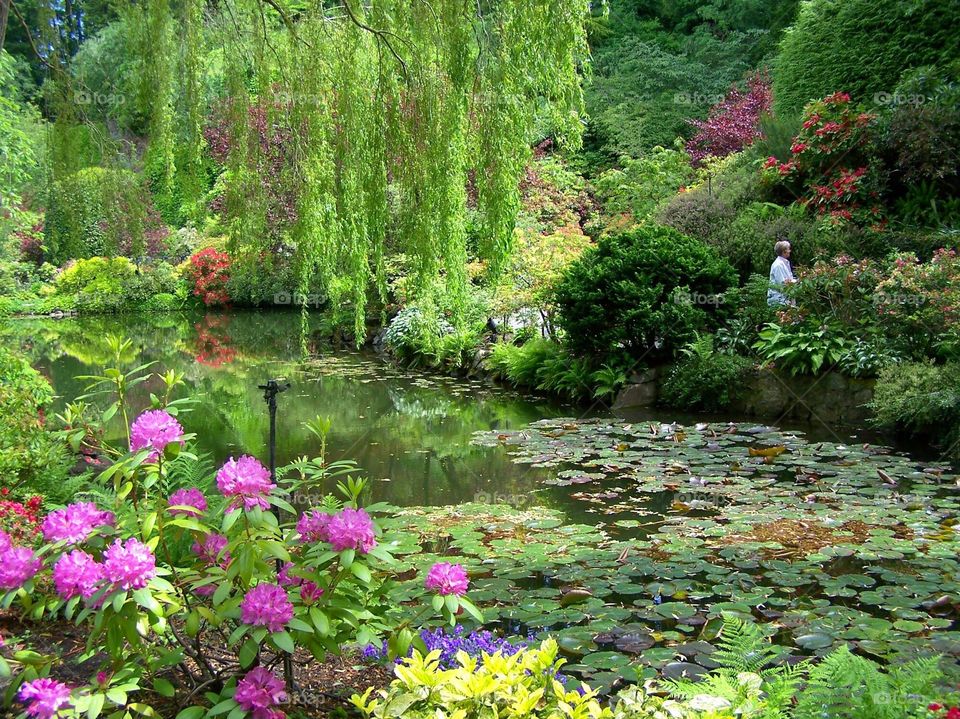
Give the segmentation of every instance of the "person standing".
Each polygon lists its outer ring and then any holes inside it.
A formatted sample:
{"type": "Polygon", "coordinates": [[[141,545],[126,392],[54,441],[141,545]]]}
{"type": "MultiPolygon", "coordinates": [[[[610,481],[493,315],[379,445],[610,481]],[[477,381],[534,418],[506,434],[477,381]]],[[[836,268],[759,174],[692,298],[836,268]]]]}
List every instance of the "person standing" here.
{"type": "Polygon", "coordinates": [[[789,260],[791,252],[790,242],[781,240],[776,243],[774,249],[777,256],[771,266],[769,278],[771,286],[768,290],[767,297],[768,306],[786,305],[790,303],[787,297],[777,289],[795,282],[791,264],[789,260]]]}

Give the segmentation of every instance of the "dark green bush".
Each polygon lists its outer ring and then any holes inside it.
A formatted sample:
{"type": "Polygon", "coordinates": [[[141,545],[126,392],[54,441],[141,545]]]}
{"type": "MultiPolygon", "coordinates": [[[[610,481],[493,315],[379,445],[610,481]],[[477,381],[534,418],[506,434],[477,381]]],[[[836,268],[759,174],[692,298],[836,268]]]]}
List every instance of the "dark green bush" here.
{"type": "Polygon", "coordinates": [[[802,4],[796,24],[784,33],[774,71],[775,108],[778,115],[797,114],[808,101],[839,91],[848,92],[855,102],[880,103],[894,91],[904,70],[920,66],[942,64],[960,56],[960,35],[955,31],[960,24],[960,4],[948,2],[904,2],[898,0],[808,0],[802,4]]]}
{"type": "Polygon", "coordinates": [[[708,194],[704,187],[697,190],[678,194],[661,211],[659,220],[663,225],[674,228],[681,233],[710,245],[719,246],[728,232],[729,226],[735,215],[735,211],[718,197],[708,194]]]}
{"type": "Polygon", "coordinates": [[[555,294],[560,326],[565,332],[565,341],[574,353],[591,355],[600,360],[626,354],[634,360],[645,358],[651,360],[668,358],[699,330],[712,329],[718,322],[716,310],[722,293],[736,282],[736,274],[731,266],[703,243],[664,226],[644,226],[631,231],[602,238],[596,247],[589,250],[570,266],[558,285],[555,294]]]}
{"type": "Polygon", "coordinates": [[[665,406],[687,410],[718,411],[728,407],[744,388],[744,382],[754,364],[743,356],[713,352],[713,336],[705,335],[710,343],[699,342],[695,344],[704,345],[702,349],[693,349],[671,369],[658,394],[658,403],[665,406]]]}
{"type": "Polygon", "coordinates": [[[870,406],[874,413],[874,424],[881,428],[935,439],[947,456],[960,459],[960,363],[950,362],[943,365],[919,362],[892,365],[882,370],[876,383],[874,399],[870,406]]]}

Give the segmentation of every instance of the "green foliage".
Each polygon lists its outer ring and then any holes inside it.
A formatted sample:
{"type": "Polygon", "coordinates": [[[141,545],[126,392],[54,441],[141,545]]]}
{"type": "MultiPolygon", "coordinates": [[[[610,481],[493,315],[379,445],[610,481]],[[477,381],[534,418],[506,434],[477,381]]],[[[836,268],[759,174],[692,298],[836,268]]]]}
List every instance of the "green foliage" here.
{"type": "Polygon", "coordinates": [[[138,257],[147,251],[147,230],[154,229],[147,214],[151,204],[140,186],[138,177],[128,170],[91,167],[61,178],[53,183],[46,218],[45,233],[50,261],[61,265],[70,259],[125,254],[138,257]]]}
{"type": "Polygon", "coordinates": [[[892,665],[885,671],[874,661],[852,654],[845,644],[812,669],[791,716],[795,719],[818,719],[824,715],[841,719],[906,719],[930,716],[925,698],[930,697],[943,677],[937,656],[917,660],[901,665],[892,665]]]}
{"type": "Polygon", "coordinates": [[[461,651],[456,657],[462,666],[446,670],[439,668],[439,649],[424,657],[418,652],[394,669],[396,678],[387,689],[374,693],[373,687],[362,695],[354,695],[350,702],[367,718],[387,718],[401,716],[413,719],[431,719],[438,716],[512,716],[530,719],[558,719],[562,717],[574,719],[610,719],[610,711],[602,709],[596,699],[596,693],[584,685],[583,694],[574,687],[566,688],[553,676],[565,661],[557,658],[558,648],[555,640],[547,639],[537,648],[524,649],[509,657],[498,653],[475,658],[461,651]]]}
{"type": "Polygon", "coordinates": [[[659,388],[658,401],[661,405],[688,410],[719,411],[729,406],[737,397],[737,393],[743,388],[744,380],[754,365],[751,361],[738,355],[721,353],[714,349],[714,335],[701,335],[682,350],[684,356],[671,368],[663,385],[659,388]]]}
{"type": "Polygon", "coordinates": [[[898,0],[806,0],[801,5],[797,23],[784,34],[774,72],[774,95],[777,114],[797,114],[808,101],[838,91],[848,92],[858,103],[876,102],[875,93],[891,94],[904,70],[924,65],[937,65],[960,57],[960,39],[953,30],[960,22],[960,10],[955,4],[939,2],[905,3],[898,0]]]}
{"type": "Polygon", "coordinates": [[[2,163],[0,174],[0,238],[3,239],[8,213],[19,212],[21,194],[25,187],[40,180],[39,171],[42,167],[45,149],[43,139],[45,129],[39,111],[23,97],[16,83],[16,61],[5,51],[0,51],[0,156],[2,163]]]}
{"type": "Polygon", "coordinates": [[[643,220],[666,198],[673,196],[680,188],[690,182],[694,175],[687,154],[677,149],[667,149],[657,146],[637,160],[623,155],[619,161],[619,167],[606,170],[592,181],[606,214],[630,214],[637,220],[643,220]]]}
{"type": "Polygon", "coordinates": [[[410,361],[426,347],[434,342],[454,333],[454,328],[444,319],[418,306],[412,306],[402,309],[388,324],[384,337],[384,344],[402,360],[410,361]]]}
{"type": "Polygon", "coordinates": [[[118,257],[110,258],[94,257],[89,259],[76,261],[57,276],[54,283],[55,297],[67,300],[64,304],[85,312],[96,313],[106,313],[167,308],[172,309],[182,305],[186,295],[186,288],[173,267],[161,261],[150,265],[135,266],[128,258],[118,257]]]}
{"type": "Polygon", "coordinates": [[[759,334],[759,340],[753,345],[762,358],[792,375],[815,375],[824,369],[829,370],[835,368],[847,352],[851,350],[851,343],[838,324],[822,324],[816,321],[807,321],[800,323],[784,325],[769,323],[759,334]]]}
{"type": "Polygon", "coordinates": [[[4,479],[4,485],[16,492],[41,492],[54,502],[68,499],[77,488],[78,481],[67,481],[67,473],[72,464],[65,443],[46,428],[41,408],[48,407],[53,398],[53,391],[48,381],[17,352],[0,346],[0,414],[3,418],[0,428],[0,474],[4,479]]]}
{"type": "Polygon", "coordinates": [[[631,231],[605,237],[571,266],[557,287],[556,296],[560,325],[565,332],[565,341],[574,353],[593,356],[599,360],[626,355],[635,360],[650,361],[671,356],[699,330],[709,329],[717,324],[716,311],[722,293],[735,282],[735,274],[730,265],[704,244],[667,227],[647,226],[631,231]]]}
{"type": "Polygon", "coordinates": [[[953,458],[960,458],[960,363],[952,362],[938,366],[928,361],[890,365],[881,371],[875,386],[875,392],[871,407],[873,411],[875,424],[881,428],[934,438],[946,453],[953,458]]]}

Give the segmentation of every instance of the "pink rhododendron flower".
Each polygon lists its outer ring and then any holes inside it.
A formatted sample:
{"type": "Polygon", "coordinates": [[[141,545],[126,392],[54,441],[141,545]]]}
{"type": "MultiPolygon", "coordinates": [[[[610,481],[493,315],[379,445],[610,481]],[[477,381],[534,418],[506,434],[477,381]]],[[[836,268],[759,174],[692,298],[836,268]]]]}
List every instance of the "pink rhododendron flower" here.
{"type": "Polygon", "coordinates": [[[103,564],[105,578],[112,584],[124,590],[139,589],[145,587],[156,574],[156,561],[153,552],[144,544],[135,538],[130,538],[124,543],[118,538],[104,553],[104,560],[103,564]]]}
{"type": "Polygon", "coordinates": [[[143,413],[132,424],[130,430],[130,450],[135,451],[150,448],[149,461],[156,461],[167,444],[178,441],[181,445],[185,444],[182,438],[184,433],[183,428],[176,419],[165,410],[151,410],[143,413]]]}
{"type": "Polygon", "coordinates": [[[56,510],[47,515],[41,527],[44,538],[47,542],[54,542],[63,541],[69,544],[76,544],[84,541],[99,527],[113,525],[115,519],[113,513],[98,509],[95,504],[88,502],[81,502],[69,505],[65,508],[56,510]]]}
{"type": "Polygon", "coordinates": [[[8,534],[0,529],[0,553],[5,552],[11,548],[12,543],[8,534]]]}
{"type": "Polygon", "coordinates": [[[33,577],[39,570],[42,564],[41,560],[37,558],[32,549],[27,547],[12,547],[4,552],[0,566],[0,589],[17,589],[33,577]]]}
{"type": "Polygon", "coordinates": [[[241,604],[241,621],[246,624],[257,626],[266,626],[270,632],[278,632],[283,630],[285,624],[293,618],[294,609],[285,592],[280,586],[274,584],[262,583],[249,590],[244,597],[241,604]]]}
{"type": "Polygon", "coordinates": [[[61,597],[68,600],[76,596],[80,596],[86,599],[92,596],[96,591],[103,577],[103,567],[89,554],[81,550],[75,550],[60,557],[54,567],[52,573],[55,586],[61,597]]]}
{"type": "Polygon", "coordinates": [[[303,581],[302,577],[292,576],[288,572],[296,566],[291,562],[286,562],[278,573],[278,581],[280,585],[284,587],[295,586],[299,586],[303,581]]]}
{"type": "Polygon", "coordinates": [[[287,698],[284,682],[262,666],[258,666],[251,670],[238,682],[234,696],[235,701],[246,711],[251,712],[254,719],[271,719],[284,715],[272,708],[285,702],[287,698]]]}
{"type": "Polygon", "coordinates": [[[226,536],[218,534],[209,534],[204,539],[202,543],[196,542],[192,545],[192,551],[196,554],[208,564],[213,565],[217,564],[225,570],[231,560],[229,552],[225,550],[229,542],[226,536]]]}
{"type": "Polygon", "coordinates": [[[335,551],[341,551],[347,549],[357,549],[363,553],[368,553],[376,544],[373,523],[366,511],[362,509],[345,508],[330,519],[327,529],[328,540],[335,551]]]}
{"type": "Polygon", "coordinates": [[[269,471],[254,457],[245,455],[236,460],[230,458],[217,473],[216,479],[219,490],[226,496],[235,498],[234,506],[239,506],[241,500],[245,509],[256,507],[263,509],[269,509],[269,503],[266,497],[276,486],[271,481],[269,471]]]}
{"type": "Polygon", "coordinates": [[[185,509],[170,509],[171,515],[178,515],[198,517],[208,509],[207,502],[202,492],[196,488],[189,488],[175,491],[168,499],[168,506],[173,507],[194,507],[196,511],[185,509]]]}
{"type": "Polygon", "coordinates": [[[443,562],[438,562],[433,565],[429,571],[425,581],[425,587],[442,595],[462,595],[467,592],[469,583],[466,571],[462,565],[443,562]]]}
{"type": "Polygon", "coordinates": [[[301,542],[313,542],[328,541],[329,537],[328,532],[328,528],[332,515],[319,510],[311,510],[300,517],[297,524],[297,532],[299,533],[301,542]]]}
{"type": "Polygon", "coordinates": [[[51,719],[57,715],[59,710],[69,705],[71,689],[65,684],[51,678],[39,678],[21,685],[18,694],[20,701],[27,704],[26,715],[39,719],[51,719]]]}
{"type": "Polygon", "coordinates": [[[301,600],[306,604],[312,604],[320,599],[325,590],[315,583],[310,581],[304,581],[301,586],[300,591],[301,600]]]}

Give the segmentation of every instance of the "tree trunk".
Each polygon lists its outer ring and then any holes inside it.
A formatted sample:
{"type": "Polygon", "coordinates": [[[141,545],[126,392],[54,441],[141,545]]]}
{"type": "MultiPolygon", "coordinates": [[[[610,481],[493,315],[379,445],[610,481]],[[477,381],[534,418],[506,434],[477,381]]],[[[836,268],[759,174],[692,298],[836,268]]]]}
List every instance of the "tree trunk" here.
{"type": "Polygon", "coordinates": [[[0,51],[2,51],[4,44],[10,7],[12,0],[0,0],[0,51]]]}

